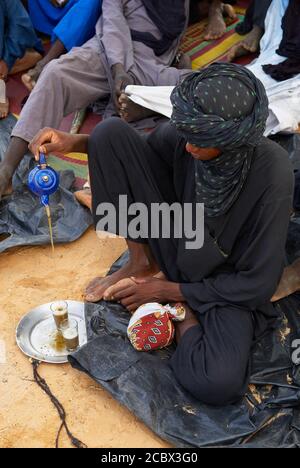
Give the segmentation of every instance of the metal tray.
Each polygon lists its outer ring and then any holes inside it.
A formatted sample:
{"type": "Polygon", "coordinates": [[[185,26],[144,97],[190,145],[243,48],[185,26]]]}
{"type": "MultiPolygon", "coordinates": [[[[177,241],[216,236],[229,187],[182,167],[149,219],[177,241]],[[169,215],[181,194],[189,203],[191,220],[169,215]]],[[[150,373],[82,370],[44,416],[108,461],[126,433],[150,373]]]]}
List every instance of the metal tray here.
{"type": "MultiPolygon", "coordinates": [[[[22,352],[29,357],[37,360],[43,362],[55,364],[62,364],[68,362],[68,352],[65,346],[58,337],[54,320],[50,309],[51,303],[37,307],[22,318],[17,328],[16,335],[17,344],[22,352]]],[[[84,303],[73,301],[67,301],[69,308],[69,317],[78,321],[80,347],[87,343],[87,336],[84,309],[85,311],[84,303]]]]}

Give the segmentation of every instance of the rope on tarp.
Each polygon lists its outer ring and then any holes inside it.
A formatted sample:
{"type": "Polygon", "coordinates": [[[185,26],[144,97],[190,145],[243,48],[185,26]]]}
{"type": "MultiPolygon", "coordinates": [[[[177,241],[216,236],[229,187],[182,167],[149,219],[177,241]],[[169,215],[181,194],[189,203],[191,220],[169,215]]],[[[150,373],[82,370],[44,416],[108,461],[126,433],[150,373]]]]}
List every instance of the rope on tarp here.
{"type": "Polygon", "coordinates": [[[57,434],[55,446],[57,448],[59,448],[59,441],[61,433],[63,428],[65,429],[70,441],[74,447],[81,449],[88,448],[87,445],[82,442],[73,435],[70,430],[66,421],[67,415],[65,410],[63,406],[59,401],[53,394],[50,388],[46,382],[41,376],[38,371],[39,366],[42,362],[32,359],[30,361],[33,367],[33,372],[34,380],[37,384],[48,396],[56,409],[61,420],[61,424],[57,434]]]}

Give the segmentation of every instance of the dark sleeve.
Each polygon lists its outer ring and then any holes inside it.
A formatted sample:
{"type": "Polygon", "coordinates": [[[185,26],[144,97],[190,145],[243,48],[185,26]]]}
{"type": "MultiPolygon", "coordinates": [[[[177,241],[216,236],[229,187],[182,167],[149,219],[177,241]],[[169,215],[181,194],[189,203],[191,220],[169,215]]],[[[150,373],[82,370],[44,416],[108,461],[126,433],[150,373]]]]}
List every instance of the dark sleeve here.
{"type": "Polygon", "coordinates": [[[179,141],[179,137],[175,128],[168,121],[160,126],[146,137],[148,143],[155,152],[171,167],[173,167],[176,150],[179,141]]]}
{"type": "Polygon", "coordinates": [[[285,248],[288,228],[292,207],[294,179],[293,173],[287,160],[288,168],[282,170],[282,174],[278,173],[276,181],[270,184],[267,196],[257,208],[251,218],[252,226],[244,250],[235,266],[235,272],[223,273],[197,283],[181,284],[181,290],[189,305],[195,310],[207,303],[227,303],[249,308],[253,310],[262,305],[269,302],[276,290],[284,268],[285,248]]]}

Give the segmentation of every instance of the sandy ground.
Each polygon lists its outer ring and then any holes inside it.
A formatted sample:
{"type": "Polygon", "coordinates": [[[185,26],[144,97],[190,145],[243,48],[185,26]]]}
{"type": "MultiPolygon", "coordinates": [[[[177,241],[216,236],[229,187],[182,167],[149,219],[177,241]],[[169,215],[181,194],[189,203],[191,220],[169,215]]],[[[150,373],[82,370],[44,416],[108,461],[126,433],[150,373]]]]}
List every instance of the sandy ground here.
{"type": "MultiPolygon", "coordinates": [[[[57,246],[54,259],[49,247],[25,248],[11,251],[0,255],[0,438],[0,448],[34,447],[43,448],[54,447],[59,421],[56,411],[49,399],[32,380],[32,369],[28,359],[22,355],[15,343],[15,329],[21,317],[36,306],[59,299],[82,300],[82,289],[92,277],[104,275],[113,261],[117,259],[124,249],[124,243],[120,240],[99,240],[91,229],[83,238],[72,244],[57,246]]],[[[43,364],[40,368],[40,372],[46,379],[52,390],[64,406],[68,415],[68,421],[72,432],[90,447],[124,448],[129,447],[168,447],[168,445],[157,437],[116,401],[103,389],[95,384],[90,378],[72,369],[69,365],[57,366],[43,364]]],[[[61,447],[69,447],[69,442],[64,433],[61,439],[61,447]]]]}

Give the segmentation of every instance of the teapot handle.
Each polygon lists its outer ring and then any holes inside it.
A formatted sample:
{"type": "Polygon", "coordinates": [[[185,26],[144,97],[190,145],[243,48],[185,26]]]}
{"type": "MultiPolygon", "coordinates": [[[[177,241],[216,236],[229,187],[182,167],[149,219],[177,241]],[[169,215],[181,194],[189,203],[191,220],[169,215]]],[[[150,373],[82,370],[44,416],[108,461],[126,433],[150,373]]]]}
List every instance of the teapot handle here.
{"type": "Polygon", "coordinates": [[[47,166],[47,162],[46,157],[44,153],[40,153],[40,157],[39,162],[40,166],[47,166]]]}

